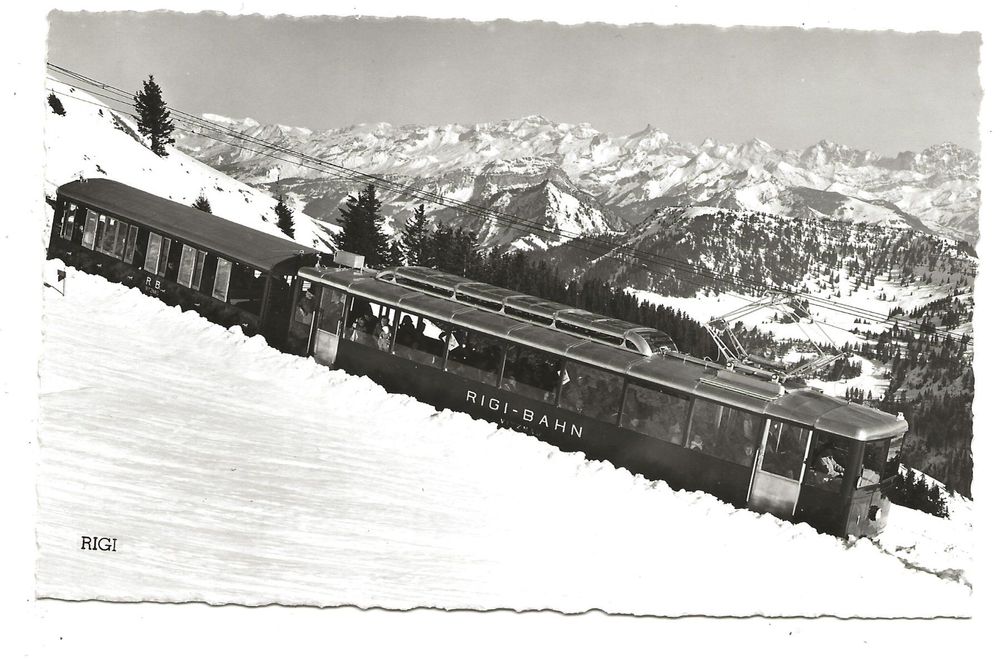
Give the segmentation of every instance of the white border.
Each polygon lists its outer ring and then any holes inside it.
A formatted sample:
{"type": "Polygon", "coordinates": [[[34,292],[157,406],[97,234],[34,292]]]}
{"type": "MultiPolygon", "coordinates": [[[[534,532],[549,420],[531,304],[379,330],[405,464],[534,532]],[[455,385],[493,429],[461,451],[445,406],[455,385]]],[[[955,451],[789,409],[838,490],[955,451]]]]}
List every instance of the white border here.
{"type": "Polygon", "coordinates": [[[6,514],[2,540],[0,658],[26,653],[35,659],[206,659],[292,659],[320,657],[491,659],[582,656],[586,658],[623,659],[645,656],[708,659],[726,650],[750,656],[798,655],[823,658],[900,656],[986,658],[992,648],[984,645],[996,594],[995,491],[985,484],[997,463],[988,411],[997,393],[991,357],[986,356],[986,329],[995,322],[996,274],[988,258],[995,256],[994,199],[988,184],[996,180],[992,115],[997,32],[985,3],[952,0],[946,3],[806,2],[670,2],[657,7],[645,2],[561,3],[533,0],[477,5],[469,1],[353,2],[179,1],[169,6],[193,12],[206,9],[237,13],[463,17],[481,21],[500,17],[575,23],[592,21],[763,25],[983,32],[983,86],[983,191],[981,256],[985,257],[978,285],[976,323],[981,349],[977,360],[976,481],[974,485],[981,538],[975,596],[981,616],[970,621],[839,621],[629,618],[592,613],[578,616],[544,613],[415,611],[406,613],[349,609],[207,607],[203,605],[127,605],[33,600],[34,420],[37,407],[36,360],[40,323],[39,286],[44,245],[29,221],[43,212],[41,126],[43,96],[45,15],[52,8],[67,10],[155,9],[168,3],[90,0],[6,9],[0,45],[5,76],[3,175],[5,205],[0,224],[0,377],[4,433],[0,438],[0,508],[6,514]]]}

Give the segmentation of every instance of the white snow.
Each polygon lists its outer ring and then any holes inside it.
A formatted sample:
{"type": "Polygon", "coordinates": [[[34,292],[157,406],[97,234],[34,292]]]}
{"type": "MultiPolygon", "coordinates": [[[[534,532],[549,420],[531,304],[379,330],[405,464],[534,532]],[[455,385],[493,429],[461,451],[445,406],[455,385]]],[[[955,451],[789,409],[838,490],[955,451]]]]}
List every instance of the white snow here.
{"type": "Polygon", "coordinates": [[[183,601],[411,607],[544,609],[668,615],[684,614],[890,616],[966,615],[970,612],[969,519],[942,520],[894,507],[889,534],[879,542],[847,541],[721,503],[709,495],[677,491],[577,454],[566,454],[532,438],[387,392],[370,382],[293,357],[132,291],[69,268],[65,296],[45,287],[45,332],[40,370],[37,591],[42,597],[183,601]],[[81,553],[80,535],[117,536],[116,554],[81,553]]]}
{"type": "MultiPolygon", "coordinates": [[[[203,193],[209,200],[213,214],[276,236],[284,236],[276,226],[275,199],[266,193],[229,177],[172,147],[167,147],[168,156],[163,158],[157,156],[125,131],[116,127],[116,122],[137,135],[134,122],[123,113],[113,113],[103,102],[82,90],[51,79],[46,85],[61,101],[66,111],[64,117],[47,112],[45,130],[45,187],[47,196],[54,197],[56,189],[67,182],[83,178],[110,178],[159,196],[190,205],[203,193]]],[[[291,200],[296,240],[310,247],[322,247],[317,238],[326,235],[316,228],[314,219],[300,212],[302,202],[291,200]]],[[[232,120],[212,115],[213,121],[255,126],[254,120],[232,120]]]]}

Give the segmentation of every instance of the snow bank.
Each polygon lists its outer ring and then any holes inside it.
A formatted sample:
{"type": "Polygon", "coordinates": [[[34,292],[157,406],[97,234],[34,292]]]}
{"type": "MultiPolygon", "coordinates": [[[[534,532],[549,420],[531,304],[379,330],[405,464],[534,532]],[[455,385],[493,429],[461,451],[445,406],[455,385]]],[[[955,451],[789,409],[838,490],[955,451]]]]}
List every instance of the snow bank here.
{"type": "Polygon", "coordinates": [[[646,614],[902,616],[963,615],[970,612],[966,538],[955,534],[966,526],[895,508],[891,537],[881,543],[847,542],[772,518],[732,508],[705,494],[681,492],[576,454],[566,454],[532,438],[385,391],[371,382],[273,351],[258,338],[246,338],[117,285],[70,269],[65,297],[46,287],[39,435],[37,592],[42,596],[75,599],[185,601],[410,607],[544,609],[646,614]],[[80,551],[82,535],[117,537],[116,553],[80,551]]]}

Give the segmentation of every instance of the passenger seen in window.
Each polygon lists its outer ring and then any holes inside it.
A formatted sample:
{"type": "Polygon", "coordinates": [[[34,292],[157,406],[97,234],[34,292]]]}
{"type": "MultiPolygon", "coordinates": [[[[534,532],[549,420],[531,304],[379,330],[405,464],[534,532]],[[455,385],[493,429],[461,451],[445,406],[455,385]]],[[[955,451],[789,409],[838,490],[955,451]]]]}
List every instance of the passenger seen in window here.
{"type": "Polygon", "coordinates": [[[378,320],[376,335],[376,347],[382,351],[389,352],[391,341],[391,327],[388,315],[384,315],[378,320]]]}
{"type": "Polygon", "coordinates": [[[806,483],[831,491],[838,491],[841,487],[848,455],[848,447],[846,442],[824,433],[816,433],[815,441],[806,476],[806,483]]]}

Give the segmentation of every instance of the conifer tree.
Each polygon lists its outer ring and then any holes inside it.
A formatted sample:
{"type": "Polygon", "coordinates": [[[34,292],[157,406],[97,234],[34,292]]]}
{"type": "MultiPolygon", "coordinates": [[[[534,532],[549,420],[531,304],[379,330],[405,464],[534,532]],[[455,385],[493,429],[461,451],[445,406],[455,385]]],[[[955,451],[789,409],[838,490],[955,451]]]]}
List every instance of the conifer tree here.
{"type": "Polygon", "coordinates": [[[430,241],[430,229],[425,214],[424,205],[420,204],[415,211],[413,218],[405,224],[402,239],[402,246],[407,265],[428,266],[431,250],[430,241]]]}
{"type": "Polygon", "coordinates": [[[212,209],[209,201],[203,191],[195,201],[192,205],[194,208],[207,213],[212,213],[212,209]]]}
{"type": "Polygon", "coordinates": [[[166,146],[175,142],[171,135],[174,128],[169,112],[163,100],[161,89],[155,82],[152,75],[143,83],[143,88],[134,94],[134,107],[138,120],[138,129],[141,134],[149,138],[151,151],[155,154],[162,157],[167,155],[166,146]]]}
{"type": "Polygon", "coordinates": [[[377,197],[374,185],[370,183],[365,189],[359,192],[357,196],[349,196],[345,207],[340,208],[340,223],[343,229],[341,233],[334,238],[335,248],[365,256],[367,266],[378,268],[386,266],[390,258],[390,239],[380,227],[381,217],[381,203],[377,197]]]}
{"type": "Polygon", "coordinates": [[[402,266],[406,264],[406,256],[401,242],[397,240],[391,241],[389,249],[388,266],[402,266]]]}
{"type": "Polygon", "coordinates": [[[277,226],[287,236],[294,239],[294,224],[292,211],[285,203],[283,198],[279,198],[275,211],[278,218],[277,226]]]}

